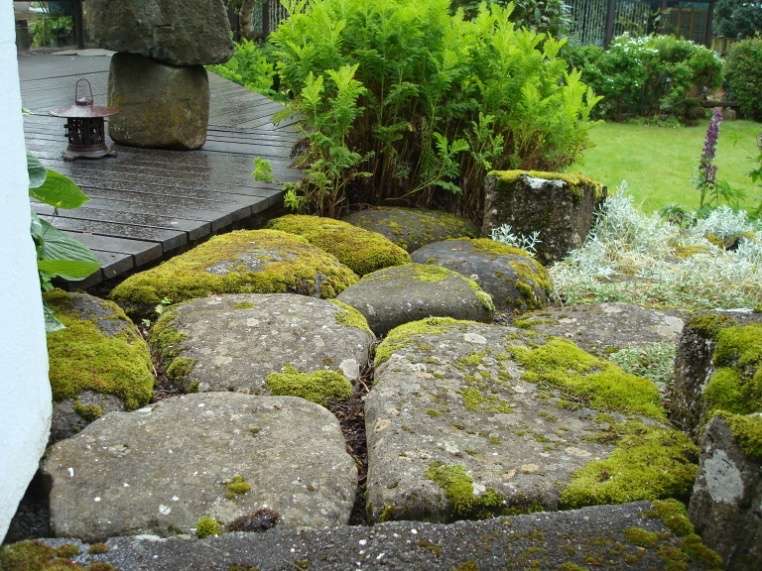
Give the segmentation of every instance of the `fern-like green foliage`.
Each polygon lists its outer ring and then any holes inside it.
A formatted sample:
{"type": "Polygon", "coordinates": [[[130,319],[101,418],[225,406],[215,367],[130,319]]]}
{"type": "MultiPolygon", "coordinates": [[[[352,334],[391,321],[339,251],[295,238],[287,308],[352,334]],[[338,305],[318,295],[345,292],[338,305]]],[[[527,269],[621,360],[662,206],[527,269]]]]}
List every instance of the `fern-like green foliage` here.
{"type": "Polygon", "coordinates": [[[483,4],[467,18],[462,10],[452,12],[449,0],[313,0],[294,13],[272,34],[265,49],[274,62],[281,92],[291,98],[287,112],[301,116],[308,146],[301,159],[308,172],[303,182],[289,188],[288,205],[326,215],[337,215],[351,202],[405,201],[420,204],[458,204],[464,212],[481,215],[484,176],[489,170],[518,168],[556,170],[572,162],[586,145],[590,112],[598,99],[557,54],[564,41],[517,26],[509,20],[513,5],[483,4]]]}

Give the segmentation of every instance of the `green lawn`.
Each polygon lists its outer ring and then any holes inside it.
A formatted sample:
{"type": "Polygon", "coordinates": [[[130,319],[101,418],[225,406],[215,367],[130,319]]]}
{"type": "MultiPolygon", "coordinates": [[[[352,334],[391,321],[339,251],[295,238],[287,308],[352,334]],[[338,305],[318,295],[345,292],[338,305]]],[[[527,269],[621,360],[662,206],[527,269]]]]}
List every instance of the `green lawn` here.
{"type": "MultiPolygon", "coordinates": [[[[695,189],[695,179],[708,121],[693,127],[662,127],[623,123],[601,123],[592,128],[591,135],[592,147],[588,149],[580,160],[567,170],[581,172],[601,181],[612,190],[623,180],[627,181],[629,190],[643,210],[652,211],[670,204],[676,204],[690,208],[698,208],[698,193],[695,189]]],[[[746,198],[742,205],[748,207],[758,203],[759,190],[754,189],[748,174],[754,167],[754,159],[757,155],[756,138],[762,131],[762,123],[738,120],[722,122],[717,156],[718,180],[725,180],[732,186],[746,191],[746,198]]]]}

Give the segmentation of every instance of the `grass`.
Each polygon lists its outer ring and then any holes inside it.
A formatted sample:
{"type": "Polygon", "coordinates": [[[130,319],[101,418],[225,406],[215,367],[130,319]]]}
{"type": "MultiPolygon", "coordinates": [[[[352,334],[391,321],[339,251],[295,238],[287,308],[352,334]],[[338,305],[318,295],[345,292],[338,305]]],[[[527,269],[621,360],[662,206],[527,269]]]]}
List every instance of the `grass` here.
{"type": "MultiPolygon", "coordinates": [[[[694,209],[698,207],[698,195],[694,183],[708,120],[696,126],[686,127],[654,126],[631,123],[601,123],[592,128],[590,136],[593,146],[587,150],[579,161],[570,167],[569,171],[579,171],[606,184],[611,189],[616,188],[623,179],[627,181],[630,193],[641,208],[647,211],[654,211],[671,204],[694,209]]],[[[725,180],[733,187],[745,191],[746,197],[740,206],[748,208],[758,203],[761,192],[753,186],[748,174],[754,167],[754,158],[757,154],[756,139],[762,132],[762,123],[739,120],[722,122],[717,156],[718,180],[725,180]]]]}

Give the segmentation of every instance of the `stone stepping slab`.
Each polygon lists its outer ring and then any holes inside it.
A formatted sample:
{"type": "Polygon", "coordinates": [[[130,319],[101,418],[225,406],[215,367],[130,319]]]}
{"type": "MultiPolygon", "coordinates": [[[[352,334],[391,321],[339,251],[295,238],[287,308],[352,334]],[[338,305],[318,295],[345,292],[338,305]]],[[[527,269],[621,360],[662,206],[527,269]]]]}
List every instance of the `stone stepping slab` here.
{"type": "MultiPolygon", "coordinates": [[[[109,539],[101,548],[105,553],[91,556],[88,545],[69,540],[44,540],[46,546],[74,545],[82,554],[75,559],[83,565],[92,562],[108,562],[121,571],[175,571],[179,569],[203,569],[207,571],[230,571],[234,569],[290,570],[297,569],[344,571],[350,569],[400,571],[432,569],[455,570],[555,569],[569,571],[591,568],[613,570],[625,569],[644,570],[675,568],[700,570],[716,568],[716,557],[691,535],[679,536],[659,518],[671,507],[640,502],[616,506],[601,506],[563,512],[531,514],[480,521],[463,521],[448,525],[419,522],[393,522],[371,527],[349,526],[316,530],[277,529],[257,534],[235,533],[202,540],[175,538],[159,541],[150,537],[122,537],[109,539]]],[[[679,517],[676,522],[687,523],[683,517],[679,517]]]]}
{"type": "Polygon", "coordinates": [[[544,267],[524,250],[503,244],[486,238],[476,239],[461,238],[431,243],[415,251],[411,255],[413,262],[435,264],[446,267],[476,280],[482,289],[491,295],[495,306],[499,309],[528,310],[547,306],[552,288],[550,278],[544,267]]]}
{"type": "Polygon", "coordinates": [[[491,297],[479,287],[475,281],[452,270],[431,264],[408,264],[379,270],[365,276],[356,284],[351,286],[339,295],[338,299],[356,308],[364,315],[373,331],[379,335],[383,335],[396,326],[431,316],[439,316],[488,322],[492,320],[494,309],[491,297]]]}
{"type": "Polygon", "coordinates": [[[302,399],[289,397],[257,397],[236,393],[210,393],[170,398],[130,413],[111,413],[98,420],[74,437],[51,446],[41,469],[50,482],[51,529],[55,535],[98,541],[111,536],[150,533],[165,536],[181,533],[192,534],[203,515],[218,520],[223,527],[264,507],[279,513],[279,525],[286,527],[322,527],[348,523],[355,496],[357,471],[353,459],[345,452],[345,444],[338,421],[328,410],[302,399]]]}
{"type": "Polygon", "coordinates": [[[352,308],[334,300],[329,301],[293,294],[229,294],[197,299],[174,306],[165,311],[152,330],[150,337],[151,347],[160,358],[167,376],[188,391],[226,391],[231,390],[261,394],[270,392],[268,377],[272,374],[287,371],[306,374],[324,371],[338,373],[353,382],[359,377],[361,367],[367,363],[375,339],[361,314],[352,308]]]}
{"type": "Polygon", "coordinates": [[[566,508],[673,496],[688,496],[696,471],[697,449],[686,436],[668,426],[657,387],[648,380],[627,374],[614,365],[590,355],[570,342],[512,328],[446,319],[433,318],[394,328],[377,350],[375,383],[364,404],[368,447],[368,514],[372,521],[412,519],[442,521],[488,517],[495,514],[566,508]]]}

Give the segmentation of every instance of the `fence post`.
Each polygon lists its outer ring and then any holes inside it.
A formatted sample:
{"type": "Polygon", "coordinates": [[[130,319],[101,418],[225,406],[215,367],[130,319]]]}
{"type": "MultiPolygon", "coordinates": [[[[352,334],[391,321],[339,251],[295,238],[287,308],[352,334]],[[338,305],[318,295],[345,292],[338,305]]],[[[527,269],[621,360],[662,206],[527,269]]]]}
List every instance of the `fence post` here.
{"type": "Polygon", "coordinates": [[[271,14],[270,0],[264,0],[262,8],[262,22],[263,38],[267,38],[272,31],[270,26],[271,20],[270,16],[271,14]]]}
{"type": "Polygon", "coordinates": [[[712,27],[713,23],[713,12],[714,8],[715,0],[710,0],[707,9],[707,13],[705,30],[704,37],[704,44],[711,49],[712,45],[712,39],[713,31],[712,27]]]}
{"type": "Polygon", "coordinates": [[[604,40],[604,47],[608,48],[612,40],[614,35],[616,4],[616,0],[607,0],[607,5],[604,40]]]}

